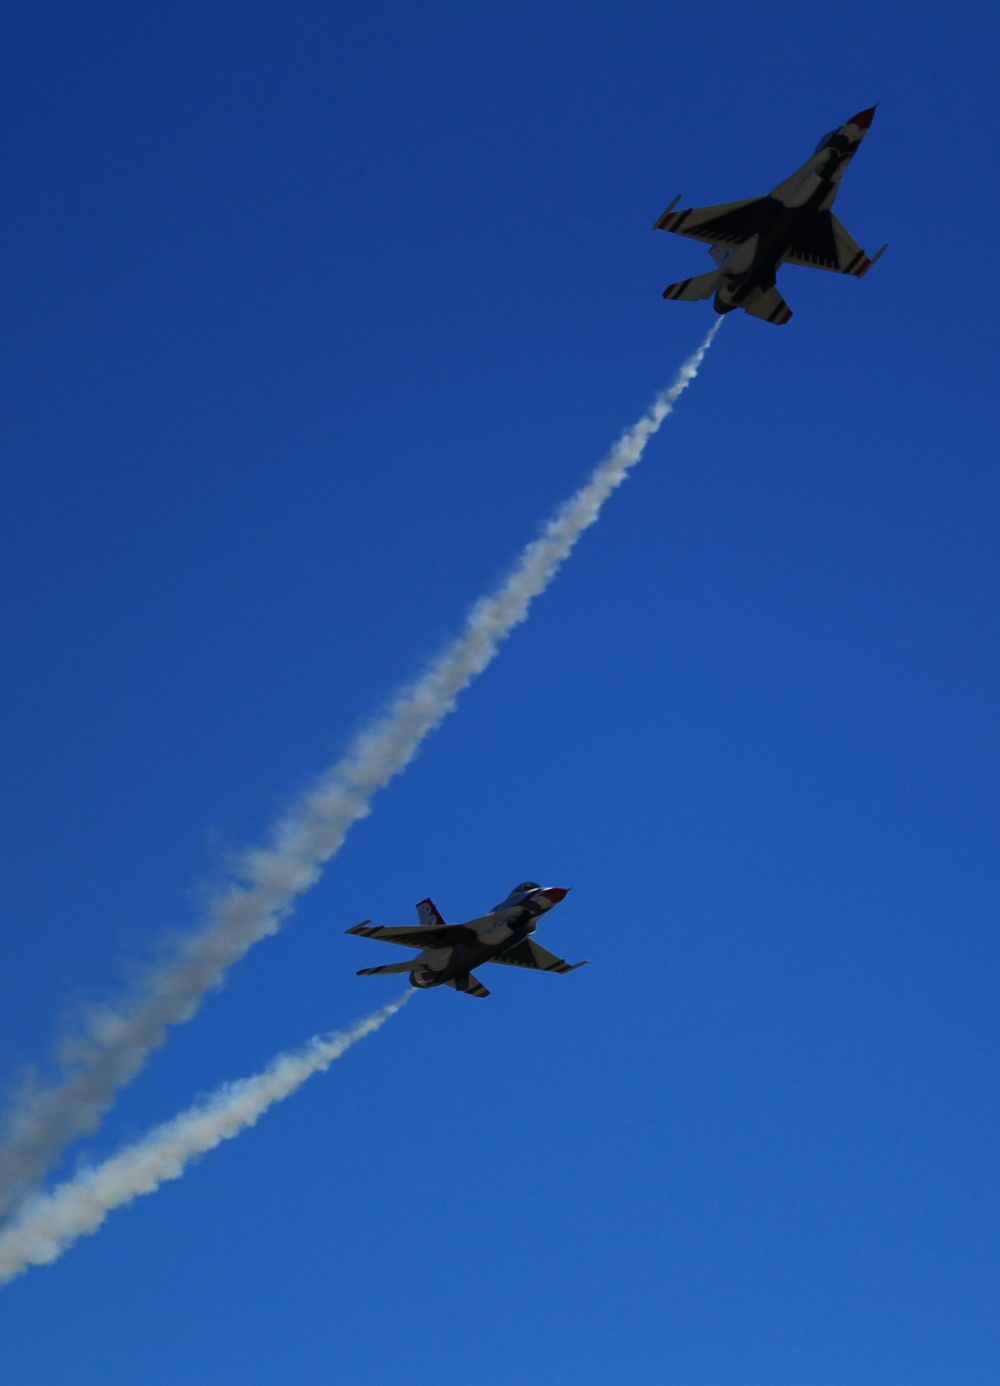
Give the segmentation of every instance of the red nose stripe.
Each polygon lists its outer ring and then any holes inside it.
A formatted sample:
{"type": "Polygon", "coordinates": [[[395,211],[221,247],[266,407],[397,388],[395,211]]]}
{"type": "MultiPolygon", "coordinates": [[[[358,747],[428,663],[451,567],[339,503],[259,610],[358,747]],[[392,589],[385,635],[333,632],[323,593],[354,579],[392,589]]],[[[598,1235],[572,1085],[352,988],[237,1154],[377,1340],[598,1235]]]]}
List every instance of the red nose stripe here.
{"type": "Polygon", "coordinates": [[[854,125],[860,129],[867,130],[870,126],[874,118],[876,108],[874,106],[854,116],[848,123],[854,125]]]}
{"type": "Polygon", "coordinates": [[[562,888],[555,887],[546,889],[540,893],[554,905],[562,901],[568,893],[568,888],[562,888]]]}

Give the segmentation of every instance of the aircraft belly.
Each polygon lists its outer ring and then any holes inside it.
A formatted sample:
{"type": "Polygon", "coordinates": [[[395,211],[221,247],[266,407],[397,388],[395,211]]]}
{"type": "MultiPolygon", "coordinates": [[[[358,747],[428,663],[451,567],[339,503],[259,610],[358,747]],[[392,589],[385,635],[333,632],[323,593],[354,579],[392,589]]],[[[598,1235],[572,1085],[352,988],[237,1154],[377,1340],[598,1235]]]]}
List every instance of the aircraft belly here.
{"type": "Polygon", "coordinates": [[[726,297],[734,306],[738,306],[758,289],[768,290],[774,286],[778,269],[786,253],[790,250],[803,226],[815,217],[829,190],[827,185],[816,190],[807,205],[791,207],[774,200],[774,209],[770,224],[761,232],[756,254],[750,267],[738,280],[730,283],[726,297]]]}
{"type": "Polygon", "coordinates": [[[440,975],[444,981],[466,974],[490,959],[500,950],[477,941],[456,948],[445,969],[440,975]]]}
{"type": "Polygon", "coordinates": [[[478,938],[455,948],[445,970],[440,975],[444,981],[467,973],[514,947],[535,930],[533,922],[527,927],[519,927],[500,943],[487,943],[478,938]]]}
{"type": "Polygon", "coordinates": [[[793,314],[777,288],[779,267],[788,264],[862,277],[881,254],[870,258],[831,212],[842,180],[876,113],[873,105],[823,137],[810,159],[763,197],[676,210],[677,197],[653,226],[708,245],[718,271],[693,276],[668,286],[663,295],[665,299],[695,301],[713,297],[714,310],[721,315],[739,309],[773,324],[785,325],[793,314]]]}

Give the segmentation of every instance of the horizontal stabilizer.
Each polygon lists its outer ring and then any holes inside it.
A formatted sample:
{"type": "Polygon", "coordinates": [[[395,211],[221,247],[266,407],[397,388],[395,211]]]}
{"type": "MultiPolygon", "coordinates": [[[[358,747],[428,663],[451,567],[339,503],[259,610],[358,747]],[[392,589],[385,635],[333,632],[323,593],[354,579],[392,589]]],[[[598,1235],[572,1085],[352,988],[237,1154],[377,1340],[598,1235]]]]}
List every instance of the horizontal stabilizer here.
{"type": "Polygon", "coordinates": [[[417,959],[410,959],[401,962],[361,969],[357,972],[357,976],[364,976],[407,973],[413,970],[416,964],[417,959]]]}
{"type": "Polygon", "coordinates": [[[490,993],[475,976],[471,971],[449,980],[446,985],[451,986],[457,991],[479,998],[488,997],[490,993]]]}
{"type": "Polygon", "coordinates": [[[670,285],[663,293],[664,298],[673,300],[696,301],[709,298],[714,294],[718,286],[721,275],[720,271],[713,271],[692,278],[686,279],[670,285]]]}
{"type": "Polygon", "coordinates": [[[757,317],[776,325],[783,325],[789,321],[792,315],[792,311],[779,293],[775,286],[769,290],[759,294],[741,305],[749,315],[757,317]]]}

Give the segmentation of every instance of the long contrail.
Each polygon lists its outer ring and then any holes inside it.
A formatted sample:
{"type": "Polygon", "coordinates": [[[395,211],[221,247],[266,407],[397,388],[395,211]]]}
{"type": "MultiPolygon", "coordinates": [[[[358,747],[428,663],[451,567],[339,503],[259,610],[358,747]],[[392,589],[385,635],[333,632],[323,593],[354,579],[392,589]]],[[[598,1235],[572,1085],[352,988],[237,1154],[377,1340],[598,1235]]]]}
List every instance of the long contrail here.
{"type": "Polygon", "coordinates": [[[721,322],[721,317],[645,415],[628,429],[581,489],[559,508],[536,540],[529,543],[497,590],[472,607],[463,630],[418,680],[398,693],[387,709],[356,737],[345,753],[274,827],[269,846],[247,852],[238,863],[236,878],[213,897],[204,924],[148,976],[144,984],[116,1004],[91,1011],[56,1084],[15,1102],[6,1119],[6,1139],[0,1147],[0,1213],[9,1209],[44,1177],[75,1138],[95,1129],[119,1088],[131,1080],[165,1038],[168,1026],[192,1018],[206,993],[221,984],[229,968],[257,942],[277,931],[301,895],[319,879],[324,865],[338,850],[351,826],[369,813],[374,794],[408,766],[425,738],[454,707],[458,694],[491,663],[501,643],[527,616],[532,600],[547,588],[583,531],[595,522],[605,502],[641,458],[647,444],[695,376],[721,322]]]}
{"type": "Polygon", "coordinates": [[[0,1285],[23,1273],[29,1266],[51,1263],[81,1237],[97,1231],[109,1212],[159,1188],[165,1181],[179,1178],[191,1161],[256,1123],[271,1106],[291,1095],[313,1074],[325,1070],[350,1047],[379,1028],[415,994],[410,991],[345,1032],[313,1037],[302,1049],[277,1056],[260,1074],[226,1085],[170,1121],[153,1128],[143,1139],[96,1167],[84,1170],[51,1192],[30,1197],[0,1235],[0,1285]]]}

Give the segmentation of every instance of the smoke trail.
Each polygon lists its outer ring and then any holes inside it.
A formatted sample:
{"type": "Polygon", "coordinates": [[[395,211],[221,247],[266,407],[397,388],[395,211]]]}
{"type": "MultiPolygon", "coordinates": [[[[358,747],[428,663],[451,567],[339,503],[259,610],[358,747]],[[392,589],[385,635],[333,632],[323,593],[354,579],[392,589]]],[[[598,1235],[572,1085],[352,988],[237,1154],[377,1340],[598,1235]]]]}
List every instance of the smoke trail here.
{"type": "Polygon", "coordinates": [[[95,1129],[118,1089],[131,1080],[165,1038],[168,1026],[192,1018],[207,991],[221,984],[228,969],[258,941],[278,931],[298,897],[317,881],[324,865],[338,850],[351,826],[369,813],[373,795],[408,766],[424,739],[454,707],[458,694],[493,660],[500,644],[527,616],[532,600],[546,589],[584,530],[594,523],[610,494],[623,482],[697,371],[722,322],[721,317],[641,420],[628,429],[583,487],[557,510],[538,538],[528,544],[499,588],[472,607],[462,633],[416,682],[400,691],[383,714],[358,735],[342,757],[273,829],[269,846],[247,852],[239,864],[238,878],[215,895],[203,926],[147,978],[145,985],[114,1005],[90,1013],[85,1034],[75,1040],[59,1083],[15,1103],[6,1123],[9,1134],[0,1149],[0,1212],[11,1207],[52,1168],[72,1139],[95,1129]]]}
{"type": "Polygon", "coordinates": [[[165,1181],[180,1178],[191,1161],[256,1123],[271,1106],[293,1094],[313,1073],[324,1071],[356,1042],[380,1028],[414,993],[410,991],[348,1030],[315,1037],[299,1050],[277,1056],[261,1074],[228,1084],[172,1120],[154,1128],[145,1138],[95,1168],[84,1170],[51,1192],[30,1198],[0,1235],[0,1285],[16,1277],[30,1266],[51,1263],[82,1236],[96,1232],[111,1211],[143,1195],[155,1192],[165,1181]]]}

